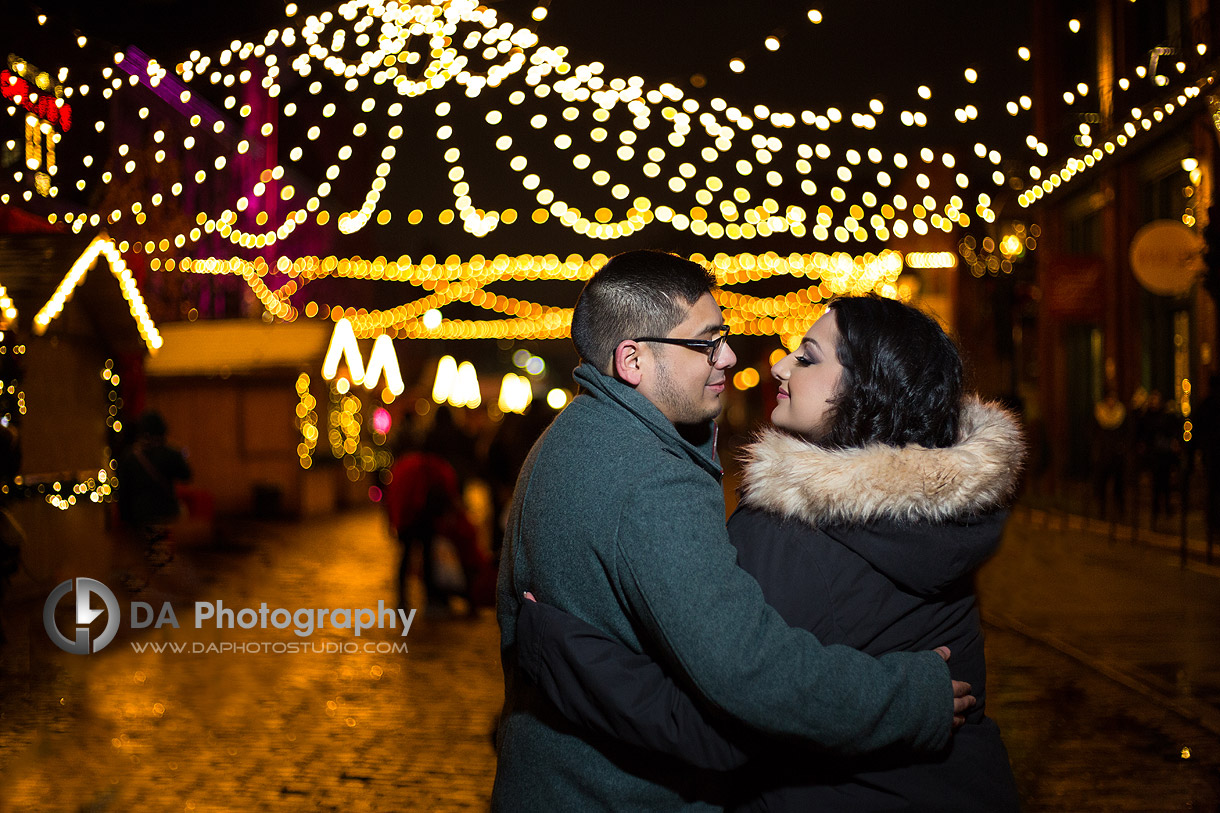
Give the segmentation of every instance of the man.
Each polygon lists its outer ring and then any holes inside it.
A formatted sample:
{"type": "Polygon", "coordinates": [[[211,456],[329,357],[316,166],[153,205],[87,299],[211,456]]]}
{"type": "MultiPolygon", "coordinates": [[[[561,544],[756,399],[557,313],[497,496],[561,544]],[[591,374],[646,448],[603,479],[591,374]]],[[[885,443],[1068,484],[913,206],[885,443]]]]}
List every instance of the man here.
{"type": "Polygon", "coordinates": [[[163,566],[173,558],[168,546],[170,527],[179,517],[182,509],[177,494],[177,483],[191,481],[192,471],[183,452],[167,442],[167,425],[162,415],[154,410],[147,410],[138,418],[136,440],[121,454],[118,462],[119,498],[119,517],[143,547],[145,560],[155,567],[163,566]]]}
{"type": "Polygon", "coordinates": [[[609,633],[634,650],[649,653],[714,708],[761,731],[804,738],[841,753],[861,753],[896,743],[933,751],[946,745],[955,716],[973,704],[966,685],[951,683],[943,654],[907,653],[874,659],[845,647],[823,647],[810,633],[788,627],[764,601],[759,585],[737,566],[727,535],[713,420],[719,413],[728,370],[736,363],[719,307],[712,296],[714,277],[694,263],[661,252],[635,251],[612,257],[585,287],[575,308],[571,333],[583,362],[574,375],[583,391],[537,442],[520,473],[507,531],[497,592],[506,696],[499,734],[499,761],[492,807],[501,810],[672,810],[711,807],[697,773],[671,760],[591,735],[566,722],[516,669],[515,618],[525,590],[609,633]]]}

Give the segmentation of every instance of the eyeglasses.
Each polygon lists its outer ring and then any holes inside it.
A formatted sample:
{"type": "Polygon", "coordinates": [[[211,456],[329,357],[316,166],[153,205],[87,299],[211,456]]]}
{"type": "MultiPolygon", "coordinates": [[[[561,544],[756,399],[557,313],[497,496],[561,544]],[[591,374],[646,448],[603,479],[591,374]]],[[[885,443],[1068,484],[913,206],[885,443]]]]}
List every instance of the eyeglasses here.
{"type": "Polygon", "coordinates": [[[717,363],[721,350],[727,341],[729,329],[728,325],[722,325],[719,329],[721,335],[712,340],[684,339],[661,337],[643,337],[632,340],[638,342],[654,342],[682,346],[687,348],[701,351],[706,354],[709,364],[713,366],[717,363]]]}

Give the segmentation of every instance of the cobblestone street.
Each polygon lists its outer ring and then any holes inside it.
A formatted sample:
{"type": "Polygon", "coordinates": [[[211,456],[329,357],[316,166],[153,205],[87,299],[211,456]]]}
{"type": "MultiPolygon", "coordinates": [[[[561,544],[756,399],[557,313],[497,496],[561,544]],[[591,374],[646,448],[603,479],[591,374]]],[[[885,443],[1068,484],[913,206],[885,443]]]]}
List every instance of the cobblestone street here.
{"type": "MultiPolygon", "coordinates": [[[[155,606],[172,598],[181,627],[126,631],[96,656],[73,656],[52,647],[42,629],[40,597],[7,609],[0,724],[0,811],[486,810],[495,769],[490,734],[501,699],[496,627],[490,611],[474,619],[416,618],[405,640],[395,630],[320,630],[309,641],[334,647],[358,644],[356,652],[160,654],[132,643],[299,642],[291,630],[195,629],[192,602],[223,600],[227,607],[364,607],[391,602],[395,547],[371,510],[308,523],[253,525],[222,550],[185,550],[136,598],[155,606]],[[362,651],[366,641],[382,648],[406,640],[409,652],[362,651]]],[[[1220,578],[1205,567],[1181,569],[1170,554],[1109,540],[1058,518],[1022,510],[1014,519],[1000,555],[980,575],[991,674],[989,709],[1002,725],[1027,811],[1220,810],[1220,733],[1218,729],[1220,578]]]]}
{"type": "Polygon", "coordinates": [[[1025,810],[1076,813],[1083,811],[1214,811],[1220,809],[1220,738],[1145,697],[1059,653],[1010,630],[988,628],[989,712],[1001,724],[1025,810]],[[1048,688],[1051,680],[1056,688],[1053,694],[1048,688]]]}
{"type": "MultiPolygon", "coordinates": [[[[409,653],[173,654],[136,653],[123,635],[97,656],[70,656],[43,644],[39,608],[32,608],[26,629],[11,633],[0,752],[0,794],[4,810],[224,811],[229,810],[478,810],[487,808],[494,771],[490,734],[501,700],[497,635],[493,617],[436,621],[417,616],[405,640],[393,630],[365,630],[360,641],[408,642],[409,653]],[[33,672],[28,682],[13,674],[11,653],[29,640],[34,641],[33,672]]],[[[393,605],[392,573],[395,551],[378,514],[369,511],[304,526],[261,526],[247,549],[198,558],[182,552],[168,569],[164,581],[185,577],[188,564],[205,574],[191,595],[171,590],[182,629],[146,630],[136,641],[294,641],[292,631],[195,630],[191,601],[221,599],[231,607],[375,607],[379,598],[393,605]]],[[[328,630],[309,639],[319,644],[355,643],[350,630],[328,630]]],[[[158,607],[161,598],[138,596],[158,607]]]]}
{"type": "Polygon", "coordinates": [[[1220,616],[1220,569],[1195,564],[1182,569],[1175,553],[1126,541],[1111,541],[1105,524],[1017,509],[1000,551],[979,574],[979,593],[988,635],[989,713],[1001,724],[1026,810],[1067,811],[1220,811],[1220,616]]]}

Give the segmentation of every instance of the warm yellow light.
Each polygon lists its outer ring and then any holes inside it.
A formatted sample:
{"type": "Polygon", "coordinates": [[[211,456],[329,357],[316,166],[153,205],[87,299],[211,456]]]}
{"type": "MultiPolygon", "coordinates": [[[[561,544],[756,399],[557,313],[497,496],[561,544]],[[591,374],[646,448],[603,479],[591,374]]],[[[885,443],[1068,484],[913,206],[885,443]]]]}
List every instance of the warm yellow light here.
{"type": "Polygon", "coordinates": [[[359,384],[364,378],[364,366],[351,321],[346,317],[336,322],[321,371],[324,380],[335,380],[341,360],[346,361],[352,381],[359,384]]]}
{"type": "Polygon", "coordinates": [[[481,405],[481,394],[476,369],[470,361],[464,361],[458,366],[452,394],[449,399],[449,403],[456,407],[476,408],[481,405]]]}
{"type": "Polygon", "coordinates": [[[439,404],[449,400],[453,392],[457,377],[457,363],[453,356],[446,355],[439,360],[432,393],[432,400],[439,404]]]}
{"type": "Polygon", "coordinates": [[[757,386],[760,381],[760,374],[755,368],[751,367],[742,370],[736,373],[733,378],[733,384],[736,389],[743,391],[757,386]]]}
{"type": "Polygon", "coordinates": [[[912,252],[905,255],[904,262],[909,268],[952,268],[956,266],[957,260],[956,254],[952,252],[912,252]]]}
{"type": "Polygon", "coordinates": [[[531,382],[527,377],[510,372],[503,377],[497,405],[502,413],[522,413],[527,409],[533,398],[531,382]]]}
{"type": "MultiPolygon", "coordinates": [[[[58,316],[75,289],[84,279],[90,267],[94,265],[99,256],[105,258],[111,272],[119,281],[133,319],[150,352],[155,353],[162,345],[162,339],[147,311],[142,295],[136,287],[131,273],[117,247],[103,232],[94,238],[60,283],[52,297],[33,318],[33,330],[36,335],[43,335],[52,320],[58,316]]],[[[0,300],[0,307],[11,310],[11,301],[5,295],[0,300]]],[[[94,226],[97,214],[89,219],[94,226]]],[[[75,222],[83,225],[84,217],[75,222]]],[[[15,316],[15,311],[8,318],[15,316]]]]}
{"type": "Polygon", "coordinates": [[[382,334],[375,340],[373,349],[369,357],[368,367],[363,379],[364,386],[370,390],[374,390],[379,378],[384,376],[385,386],[394,396],[400,395],[406,390],[397,358],[390,335],[382,334]]]}

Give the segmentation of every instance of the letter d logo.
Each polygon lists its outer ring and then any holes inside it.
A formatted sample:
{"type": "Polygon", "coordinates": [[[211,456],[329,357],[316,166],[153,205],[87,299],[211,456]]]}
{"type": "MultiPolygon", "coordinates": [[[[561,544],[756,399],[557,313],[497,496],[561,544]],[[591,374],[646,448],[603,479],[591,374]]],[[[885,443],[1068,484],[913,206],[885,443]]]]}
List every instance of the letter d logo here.
{"type": "Polygon", "coordinates": [[[119,624],[119,605],[112,591],[99,581],[91,578],[76,578],[76,593],[75,610],[76,623],[75,640],[68,639],[56,625],[55,614],[59,601],[73,589],[73,580],[69,579],[58,585],[49,595],[44,606],[44,627],[51,640],[61,649],[72,654],[86,654],[99,651],[110,643],[116,635],[119,624]],[[108,614],[106,625],[101,634],[90,644],[89,626],[103,611],[92,608],[90,596],[94,594],[99,595],[104,605],[104,610],[108,614]]]}

